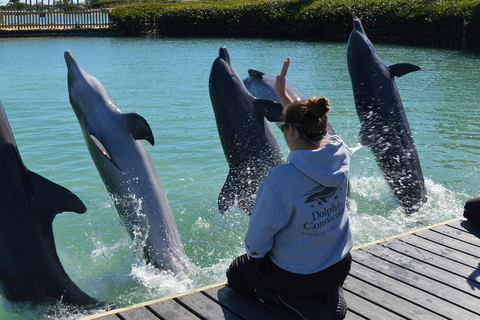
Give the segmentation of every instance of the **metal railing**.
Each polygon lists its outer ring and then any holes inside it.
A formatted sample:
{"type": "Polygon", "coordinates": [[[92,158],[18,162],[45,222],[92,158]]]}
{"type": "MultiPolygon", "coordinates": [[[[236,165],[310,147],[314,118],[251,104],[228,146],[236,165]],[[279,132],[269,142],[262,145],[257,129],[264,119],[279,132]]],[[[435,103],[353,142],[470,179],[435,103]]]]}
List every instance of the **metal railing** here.
{"type": "Polygon", "coordinates": [[[109,28],[111,25],[109,19],[109,9],[84,9],[77,8],[68,10],[58,9],[32,10],[8,10],[0,11],[0,29],[12,30],[28,30],[51,29],[69,29],[78,28],[82,29],[91,28],[109,28]]]}

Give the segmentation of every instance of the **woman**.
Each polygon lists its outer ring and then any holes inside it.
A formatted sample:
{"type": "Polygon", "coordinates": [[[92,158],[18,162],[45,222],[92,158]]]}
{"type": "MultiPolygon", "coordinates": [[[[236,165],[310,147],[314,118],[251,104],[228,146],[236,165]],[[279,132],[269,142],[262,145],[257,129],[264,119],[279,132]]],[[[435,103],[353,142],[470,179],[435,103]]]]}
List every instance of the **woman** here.
{"type": "Polygon", "coordinates": [[[227,271],[228,284],[235,290],[247,295],[259,297],[267,293],[276,298],[286,297],[311,298],[323,301],[340,318],[345,317],[346,305],[343,299],[341,287],[350,270],[351,260],[350,251],[353,245],[353,241],[346,204],[350,156],[350,151],[340,137],[327,134],[327,113],[330,108],[328,99],[323,97],[293,102],[285,91],[285,80],[290,61],[288,57],[276,80],[275,89],[284,108],[284,122],[281,127],[290,152],[288,163],[274,168],[260,186],[257,195],[245,241],[246,254],[235,259],[227,271]]]}

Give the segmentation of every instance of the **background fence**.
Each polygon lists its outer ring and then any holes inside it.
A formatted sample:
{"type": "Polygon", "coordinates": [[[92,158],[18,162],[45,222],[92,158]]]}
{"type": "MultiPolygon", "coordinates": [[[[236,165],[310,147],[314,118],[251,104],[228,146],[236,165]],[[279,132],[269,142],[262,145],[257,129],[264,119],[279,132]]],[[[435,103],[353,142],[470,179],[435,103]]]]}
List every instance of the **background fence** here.
{"type": "Polygon", "coordinates": [[[110,28],[109,13],[109,9],[81,9],[77,8],[69,10],[52,9],[40,10],[26,10],[22,11],[14,10],[8,10],[0,11],[0,29],[28,30],[37,29],[57,29],[90,28],[110,28]]]}

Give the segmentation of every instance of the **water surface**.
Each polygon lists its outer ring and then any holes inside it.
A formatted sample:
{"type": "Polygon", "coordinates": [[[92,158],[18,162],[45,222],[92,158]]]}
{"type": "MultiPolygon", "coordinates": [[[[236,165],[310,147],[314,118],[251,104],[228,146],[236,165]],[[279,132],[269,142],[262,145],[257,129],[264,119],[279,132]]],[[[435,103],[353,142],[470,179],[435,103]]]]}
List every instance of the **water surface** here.
{"type": "MultiPolygon", "coordinates": [[[[336,131],[354,151],[351,166],[351,213],[355,244],[365,243],[410,230],[461,216],[464,202],[478,193],[480,143],[478,101],[480,85],[477,79],[480,62],[480,54],[467,51],[385,45],[376,45],[378,55],[388,64],[407,62],[421,66],[422,70],[396,79],[418,150],[427,186],[428,201],[419,213],[406,217],[383,178],[369,150],[358,146],[359,121],[356,114],[346,60],[347,44],[280,40],[241,39],[95,38],[37,38],[31,39],[0,39],[0,95],[24,162],[28,168],[73,191],[85,202],[89,212],[83,215],[66,212],[56,217],[54,227],[58,253],[65,268],[75,283],[93,297],[120,307],[227,280],[224,271],[234,257],[244,252],[243,241],[249,218],[240,210],[233,210],[222,216],[216,210],[216,199],[227,175],[228,168],[218,135],[208,91],[208,78],[212,64],[221,46],[227,46],[236,69],[242,78],[250,67],[268,73],[279,73],[285,57],[293,57],[287,79],[309,96],[324,95],[330,99],[332,108],[329,120],[336,131]],[[82,67],[100,80],[107,88],[123,112],[137,112],[148,120],[155,136],[156,146],[147,145],[177,221],[187,254],[196,267],[194,276],[186,279],[146,266],[138,246],[130,240],[107,193],[87,150],[81,131],[68,99],[67,73],[63,52],[69,49],[82,67]]],[[[86,311],[57,306],[34,306],[10,303],[0,298],[0,319],[72,319],[98,311],[86,311]]],[[[286,154],[288,149],[278,128],[273,128],[286,154]]]]}

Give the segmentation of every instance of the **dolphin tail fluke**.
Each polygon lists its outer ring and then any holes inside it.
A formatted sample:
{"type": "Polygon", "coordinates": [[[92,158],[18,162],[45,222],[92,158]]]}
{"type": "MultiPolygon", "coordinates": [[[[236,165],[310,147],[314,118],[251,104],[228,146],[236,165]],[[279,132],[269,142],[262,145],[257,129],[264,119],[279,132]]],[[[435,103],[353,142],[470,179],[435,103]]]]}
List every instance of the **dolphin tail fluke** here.
{"type": "Polygon", "coordinates": [[[29,171],[29,174],[32,187],[38,200],[38,204],[40,205],[47,216],[48,221],[52,223],[56,214],[68,211],[79,213],[86,213],[86,208],[84,204],[77,196],[67,189],[45,178],[34,172],[29,171]]]}
{"type": "Polygon", "coordinates": [[[218,200],[218,207],[219,211],[223,214],[230,209],[234,207],[239,207],[245,211],[250,215],[252,211],[255,200],[256,188],[253,187],[251,183],[246,182],[246,179],[242,178],[241,176],[234,172],[230,171],[225,183],[220,193],[218,200]]]}
{"type": "Polygon", "coordinates": [[[418,66],[412,64],[406,63],[400,63],[392,65],[389,66],[391,77],[400,77],[406,74],[416,71],[420,70],[422,69],[418,66]]]}

